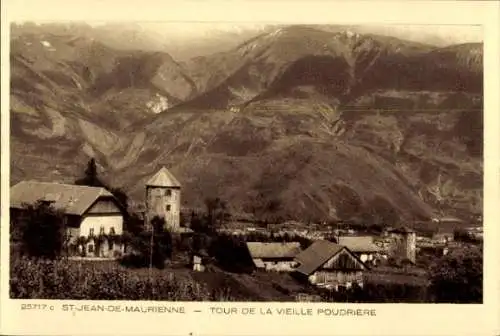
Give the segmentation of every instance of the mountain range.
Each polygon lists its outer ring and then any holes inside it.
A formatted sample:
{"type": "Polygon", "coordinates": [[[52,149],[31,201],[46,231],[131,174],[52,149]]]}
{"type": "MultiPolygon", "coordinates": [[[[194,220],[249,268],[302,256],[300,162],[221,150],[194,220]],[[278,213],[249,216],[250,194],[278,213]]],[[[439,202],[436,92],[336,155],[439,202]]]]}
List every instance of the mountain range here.
{"type": "Polygon", "coordinates": [[[114,185],[124,188],[135,202],[142,202],[145,180],[163,165],[167,166],[183,184],[183,204],[187,207],[201,207],[206,197],[219,197],[227,201],[231,211],[269,220],[292,219],[312,221],[368,217],[380,220],[421,220],[450,214],[462,218],[482,212],[482,149],[483,43],[468,43],[443,47],[339,27],[327,29],[322,26],[292,26],[268,27],[241,43],[213,53],[177,61],[161,45],[154,49],[138,42],[133,49],[116,43],[124,38],[89,34],[87,29],[69,29],[55,24],[35,27],[14,26],[11,33],[11,184],[24,179],[70,182],[81,175],[87,160],[94,156],[99,163],[101,174],[114,185]]]}

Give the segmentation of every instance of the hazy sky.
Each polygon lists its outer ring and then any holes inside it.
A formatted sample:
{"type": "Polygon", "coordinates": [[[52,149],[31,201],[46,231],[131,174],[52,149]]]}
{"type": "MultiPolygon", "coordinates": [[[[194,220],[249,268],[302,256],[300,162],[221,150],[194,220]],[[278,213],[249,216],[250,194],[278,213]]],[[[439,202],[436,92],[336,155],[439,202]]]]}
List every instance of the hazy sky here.
{"type": "MultiPolygon", "coordinates": [[[[417,40],[422,40],[428,38],[436,38],[451,43],[479,42],[483,41],[483,32],[481,26],[465,25],[366,25],[368,26],[360,26],[368,31],[373,30],[374,33],[378,33],[386,35],[395,35],[409,38],[417,40]]],[[[173,39],[184,39],[201,38],[212,35],[219,32],[222,33],[240,33],[244,31],[260,30],[264,29],[267,25],[263,23],[256,24],[248,23],[165,23],[155,22],[153,23],[138,23],[143,29],[160,34],[173,39]]],[[[95,22],[91,25],[97,25],[104,24],[95,22]]]]}
{"type": "MultiPolygon", "coordinates": [[[[202,40],[205,38],[212,38],[218,35],[232,34],[237,35],[243,33],[249,34],[253,33],[257,34],[266,28],[271,28],[277,24],[255,23],[241,23],[243,22],[230,23],[224,22],[218,23],[204,22],[206,23],[194,22],[113,22],[113,24],[125,25],[125,27],[140,29],[158,36],[161,39],[166,39],[172,42],[202,40]]],[[[446,45],[471,42],[483,42],[483,27],[479,25],[400,25],[396,24],[390,25],[370,25],[356,25],[356,29],[360,32],[365,33],[372,33],[397,37],[416,41],[439,45],[446,45]]],[[[100,26],[110,24],[109,22],[91,21],[84,22],[94,26],[100,26]]],[[[57,22],[62,21],[34,21],[38,23],[57,22]]]]}
{"type": "Polygon", "coordinates": [[[132,0],[128,1],[110,0],[5,0],[9,5],[8,17],[12,20],[22,20],[39,21],[46,20],[100,22],[123,22],[127,21],[150,22],[142,25],[145,29],[158,33],[171,39],[190,39],[212,35],[221,32],[237,32],[241,30],[260,30],[266,23],[283,24],[327,24],[352,25],[357,23],[374,25],[379,24],[373,32],[419,40],[431,37],[449,44],[482,41],[483,35],[480,26],[471,26],[470,24],[489,24],[489,31],[496,31],[492,14],[495,9],[491,4],[496,1],[416,1],[372,0],[368,1],[302,0],[181,0],[132,0]],[[405,23],[406,26],[389,24],[405,23]],[[216,24],[199,22],[221,22],[216,24]],[[243,22],[253,22],[258,24],[249,24],[243,22]]]}

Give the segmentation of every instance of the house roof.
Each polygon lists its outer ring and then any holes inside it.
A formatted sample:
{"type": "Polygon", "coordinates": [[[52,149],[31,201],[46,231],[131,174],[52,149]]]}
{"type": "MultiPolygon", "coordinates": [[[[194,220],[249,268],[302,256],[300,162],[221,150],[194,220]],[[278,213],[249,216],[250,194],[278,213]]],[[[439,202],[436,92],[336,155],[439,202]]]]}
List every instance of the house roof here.
{"type": "Polygon", "coordinates": [[[253,259],[266,258],[292,258],[302,251],[301,250],[300,243],[296,242],[283,243],[275,242],[271,243],[253,242],[247,242],[247,246],[251,256],[253,259]]]}
{"type": "Polygon", "coordinates": [[[438,221],[441,222],[448,222],[456,223],[460,223],[464,222],[460,219],[456,217],[448,216],[450,217],[444,217],[438,218],[438,221]]]}
{"type": "Polygon", "coordinates": [[[254,259],[254,263],[257,268],[265,268],[265,265],[263,261],[261,260],[263,259],[254,259]]]}
{"type": "Polygon", "coordinates": [[[388,232],[397,233],[415,233],[415,230],[414,230],[410,228],[405,226],[400,226],[402,227],[393,228],[389,229],[388,232]]]}
{"type": "Polygon", "coordinates": [[[162,167],[146,184],[146,186],[161,187],[179,187],[180,189],[181,185],[180,182],[176,179],[170,171],[164,167],[162,167]]]}
{"type": "Polygon", "coordinates": [[[322,265],[346,247],[331,242],[326,240],[317,240],[310,246],[305,250],[298,254],[295,258],[300,264],[297,268],[296,271],[303,274],[309,275],[319,268],[322,265]]]}
{"type": "Polygon", "coordinates": [[[338,244],[347,247],[350,251],[355,252],[376,252],[380,249],[375,245],[373,241],[373,237],[369,236],[342,236],[338,238],[338,244]]]}
{"type": "Polygon", "coordinates": [[[452,236],[455,234],[452,232],[436,232],[438,233],[434,233],[432,237],[436,238],[437,237],[447,237],[452,236]]]}
{"type": "Polygon", "coordinates": [[[194,232],[191,228],[185,227],[177,227],[172,230],[176,233],[192,233],[194,232]]]}
{"type": "Polygon", "coordinates": [[[108,191],[101,187],[94,187],[55,183],[28,181],[23,181],[11,187],[10,192],[10,208],[22,208],[24,204],[33,204],[40,200],[50,201],[55,208],[64,211],[64,213],[74,215],[83,215],[94,203],[100,197],[115,197],[108,191]]]}

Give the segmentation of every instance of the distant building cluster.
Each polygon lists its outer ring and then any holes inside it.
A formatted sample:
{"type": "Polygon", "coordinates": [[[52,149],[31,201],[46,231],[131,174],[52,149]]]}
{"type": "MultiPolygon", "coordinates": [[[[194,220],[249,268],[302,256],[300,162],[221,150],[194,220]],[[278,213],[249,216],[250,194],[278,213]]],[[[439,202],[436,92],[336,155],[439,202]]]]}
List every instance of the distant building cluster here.
{"type": "Polygon", "coordinates": [[[313,240],[313,244],[303,250],[298,242],[273,242],[269,243],[253,242],[246,243],[254,264],[257,269],[268,271],[290,272],[316,286],[331,289],[337,290],[341,287],[348,288],[354,284],[363,287],[363,273],[372,267],[376,266],[379,260],[398,257],[415,264],[416,243],[416,234],[413,230],[406,228],[388,230],[381,239],[375,242],[375,237],[369,236],[337,236],[334,243],[321,237],[313,240]]]}
{"type": "Polygon", "coordinates": [[[230,112],[232,112],[236,113],[240,112],[240,107],[236,106],[230,106],[229,109],[230,112]]]}

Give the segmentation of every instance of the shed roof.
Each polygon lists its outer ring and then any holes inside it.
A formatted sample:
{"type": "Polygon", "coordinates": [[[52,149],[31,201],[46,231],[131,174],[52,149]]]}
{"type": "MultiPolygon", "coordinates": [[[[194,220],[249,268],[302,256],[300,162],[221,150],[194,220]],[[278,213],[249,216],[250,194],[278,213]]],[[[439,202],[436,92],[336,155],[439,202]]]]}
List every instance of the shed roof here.
{"type": "Polygon", "coordinates": [[[164,167],[162,167],[146,184],[146,186],[161,187],[181,187],[180,183],[168,169],[164,167]]]}
{"type": "Polygon", "coordinates": [[[464,221],[456,217],[450,216],[448,217],[444,217],[438,218],[438,221],[441,222],[460,223],[461,223],[464,221]]]}
{"type": "Polygon", "coordinates": [[[391,228],[387,230],[388,232],[397,233],[415,233],[415,230],[406,226],[400,226],[402,227],[391,228]]]}
{"type": "Polygon", "coordinates": [[[247,242],[247,246],[251,256],[253,259],[264,258],[292,258],[302,251],[301,250],[300,243],[296,242],[283,243],[275,242],[270,243],[256,242],[247,242]]]}
{"type": "Polygon", "coordinates": [[[343,249],[346,247],[331,242],[326,240],[317,240],[310,246],[305,250],[298,254],[295,258],[300,264],[296,270],[303,274],[309,275],[312,273],[343,249]]]}
{"type": "Polygon", "coordinates": [[[64,213],[74,215],[83,215],[94,203],[99,197],[110,197],[114,199],[114,196],[104,188],[55,183],[30,181],[23,181],[11,187],[10,192],[10,208],[23,208],[23,204],[33,204],[40,200],[50,201],[55,208],[63,211],[64,213]]]}
{"type": "Polygon", "coordinates": [[[373,241],[373,237],[369,236],[342,236],[338,238],[338,244],[347,247],[350,251],[355,252],[376,252],[380,249],[375,245],[373,241]]]}

